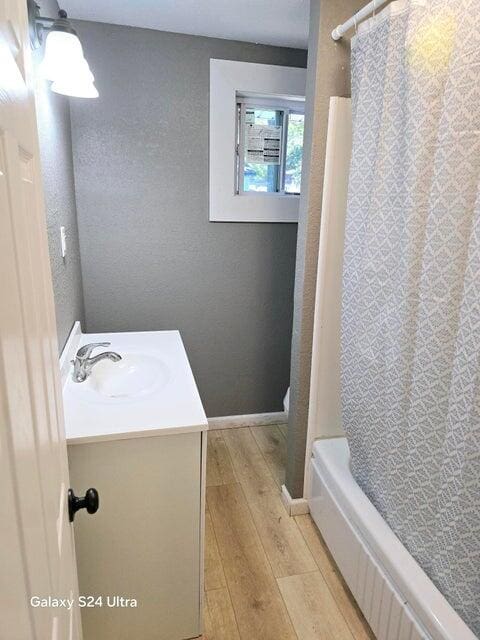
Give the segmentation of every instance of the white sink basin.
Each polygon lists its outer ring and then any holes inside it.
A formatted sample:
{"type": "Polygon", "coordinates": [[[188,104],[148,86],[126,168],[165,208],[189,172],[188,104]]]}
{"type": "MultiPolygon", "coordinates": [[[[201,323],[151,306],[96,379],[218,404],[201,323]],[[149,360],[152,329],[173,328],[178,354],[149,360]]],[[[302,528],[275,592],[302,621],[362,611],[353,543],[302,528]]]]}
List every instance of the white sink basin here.
{"type": "Polygon", "coordinates": [[[99,398],[115,401],[143,396],[158,391],[167,384],[169,377],[169,369],[159,358],[145,354],[126,353],[122,355],[122,360],[118,362],[107,360],[101,361],[93,367],[91,374],[85,383],[85,391],[91,391],[99,396],[99,398]]]}
{"type": "Polygon", "coordinates": [[[100,440],[117,439],[176,433],[180,431],[192,432],[206,429],[208,424],[182,341],[178,331],[82,334],[77,324],[65,347],[61,362],[66,434],[68,444],[100,440]],[[75,383],[72,378],[73,368],[71,362],[80,346],[95,342],[110,342],[109,348],[95,350],[94,355],[106,350],[117,352],[123,359],[117,362],[102,360],[94,365],[88,378],[83,383],[75,383]]]}

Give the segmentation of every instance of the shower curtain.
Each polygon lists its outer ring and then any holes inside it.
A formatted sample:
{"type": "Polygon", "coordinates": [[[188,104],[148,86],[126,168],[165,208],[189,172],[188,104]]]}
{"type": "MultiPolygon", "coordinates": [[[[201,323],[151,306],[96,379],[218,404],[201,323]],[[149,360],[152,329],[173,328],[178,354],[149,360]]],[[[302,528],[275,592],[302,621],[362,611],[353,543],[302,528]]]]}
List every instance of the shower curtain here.
{"type": "Polygon", "coordinates": [[[397,535],[470,628],[480,636],[480,112],[480,0],[398,0],[360,27],[352,42],[353,149],[350,175],[344,261],[342,315],[342,415],[350,446],[353,475],[397,535]]]}

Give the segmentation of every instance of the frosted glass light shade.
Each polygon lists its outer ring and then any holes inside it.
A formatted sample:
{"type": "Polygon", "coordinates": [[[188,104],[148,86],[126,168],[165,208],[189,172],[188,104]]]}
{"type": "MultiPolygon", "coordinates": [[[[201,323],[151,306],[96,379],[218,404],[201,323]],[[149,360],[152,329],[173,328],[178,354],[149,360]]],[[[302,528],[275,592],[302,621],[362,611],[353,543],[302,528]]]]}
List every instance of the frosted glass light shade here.
{"type": "Polygon", "coordinates": [[[41,72],[44,77],[53,82],[51,89],[57,93],[74,97],[96,98],[99,94],[93,83],[94,77],[84,56],[82,46],[77,36],[71,33],[53,30],[48,33],[45,46],[45,54],[41,66],[41,72]]]}
{"type": "Polygon", "coordinates": [[[52,82],[51,90],[56,93],[73,97],[90,98],[95,98],[99,96],[99,94],[93,82],[87,83],[65,80],[60,80],[52,82]]]}
{"type": "Polygon", "coordinates": [[[75,34],[59,31],[52,30],[47,35],[45,45],[45,52],[43,60],[40,67],[43,77],[52,81],[71,72],[85,61],[82,46],[79,39],[75,34]]]}

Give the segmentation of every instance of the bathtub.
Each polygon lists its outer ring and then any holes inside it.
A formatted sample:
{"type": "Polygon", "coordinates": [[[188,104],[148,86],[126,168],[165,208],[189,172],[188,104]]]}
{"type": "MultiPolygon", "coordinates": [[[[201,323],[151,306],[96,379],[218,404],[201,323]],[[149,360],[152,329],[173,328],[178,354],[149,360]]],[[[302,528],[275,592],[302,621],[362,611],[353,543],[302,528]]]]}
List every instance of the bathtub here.
{"type": "Polygon", "coordinates": [[[311,464],[310,511],[347,583],[378,640],[417,640],[426,638],[433,640],[478,640],[442,595],[418,564],[408,552],[355,481],[350,471],[350,456],[346,437],[318,440],[314,443],[311,464]]]}

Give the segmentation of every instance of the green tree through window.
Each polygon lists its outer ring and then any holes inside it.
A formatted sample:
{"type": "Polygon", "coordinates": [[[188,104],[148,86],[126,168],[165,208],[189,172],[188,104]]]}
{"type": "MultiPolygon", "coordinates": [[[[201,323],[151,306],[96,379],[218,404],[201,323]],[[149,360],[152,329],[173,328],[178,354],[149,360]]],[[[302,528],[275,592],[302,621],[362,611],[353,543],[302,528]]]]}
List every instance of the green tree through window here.
{"type": "Polygon", "coordinates": [[[304,114],[289,113],[288,118],[288,125],[287,144],[285,168],[285,193],[300,193],[302,164],[303,150],[304,124],[304,114]]]}
{"type": "Polygon", "coordinates": [[[245,137],[242,192],[255,193],[273,193],[300,194],[303,148],[304,126],[304,114],[285,108],[273,109],[249,106],[245,118],[245,128],[251,125],[286,127],[286,145],[284,135],[282,135],[280,163],[276,164],[264,162],[263,158],[257,162],[251,160],[248,156],[246,135],[245,137]]]}

